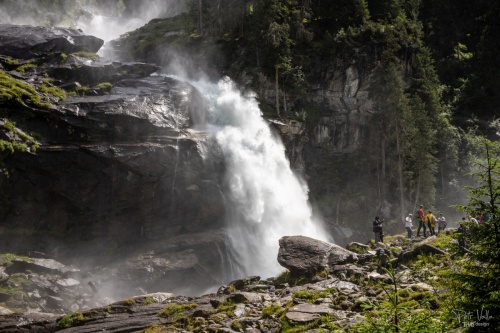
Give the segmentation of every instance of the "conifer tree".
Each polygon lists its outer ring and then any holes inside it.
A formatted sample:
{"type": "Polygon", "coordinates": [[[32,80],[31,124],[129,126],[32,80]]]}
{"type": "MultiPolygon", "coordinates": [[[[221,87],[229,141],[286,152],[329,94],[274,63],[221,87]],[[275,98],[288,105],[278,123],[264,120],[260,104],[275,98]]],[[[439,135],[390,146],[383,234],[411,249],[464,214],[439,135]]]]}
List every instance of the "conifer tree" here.
{"type": "Polygon", "coordinates": [[[478,225],[471,222],[465,223],[468,231],[464,233],[460,233],[455,236],[465,242],[465,246],[454,248],[455,255],[464,258],[458,262],[456,270],[450,273],[452,283],[450,285],[454,296],[453,312],[460,324],[469,323],[474,324],[466,324],[467,332],[498,332],[500,328],[500,218],[499,214],[500,204],[500,143],[485,141],[484,146],[483,158],[475,161],[472,176],[477,182],[477,187],[468,187],[469,195],[468,204],[457,206],[458,210],[473,216],[481,214],[483,222],[478,225]],[[467,318],[462,314],[472,314],[467,318]]]}

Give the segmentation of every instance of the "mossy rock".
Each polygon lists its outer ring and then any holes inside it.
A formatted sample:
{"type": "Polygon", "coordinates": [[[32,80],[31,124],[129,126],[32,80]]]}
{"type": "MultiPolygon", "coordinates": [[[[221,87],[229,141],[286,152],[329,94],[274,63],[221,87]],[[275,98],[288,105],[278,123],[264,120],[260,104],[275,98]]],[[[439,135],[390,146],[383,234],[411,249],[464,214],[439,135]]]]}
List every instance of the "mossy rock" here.
{"type": "Polygon", "coordinates": [[[352,242],[348,244],[346,248],[351,251],[360,254],[366,254],[370,248],[368,245],[363,244],[355,242],[352,242]]]}

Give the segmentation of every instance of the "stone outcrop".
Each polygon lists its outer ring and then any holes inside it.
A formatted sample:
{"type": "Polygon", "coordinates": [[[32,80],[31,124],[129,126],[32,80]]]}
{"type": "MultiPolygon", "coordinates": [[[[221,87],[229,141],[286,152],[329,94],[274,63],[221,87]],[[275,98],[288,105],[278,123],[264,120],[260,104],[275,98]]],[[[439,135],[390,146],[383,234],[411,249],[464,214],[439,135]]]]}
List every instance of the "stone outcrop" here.
{"type": "Polygon", "coordinates": [[[404,262],[410,259],[415,258],[419,255],[444,255],[447,253],[446,252],[432,245],[424,243],[410,250],[407,250],[400,253],[398,257],[399,262],[404,262]]]}
{"type": "MultiPolygon", "coordinates": [[[[377,304],[383,301],[392,288],[384,289],[371,281],[393,285],[390,275],[377,273],[377,255],[372,254],[371,259],[362,265],[358,263],[338,264],[326,267],[325,274],[311,278],[303,275],[284,283],[280,277],[263,280],[257,276],[238,279],[220,287],[217,292],[191,297],[165,292],[147,293],[113,302],[105,303],[105,299],[100,299],[83,278],[73,275],[82,284],[65,287],[66,291],[87,288],[80,296],[90,302],[66,315],[50,313],[16,313],[0,308],[0,332],[26,332],[49,333],[58,331],[67,332],[122,332],[154,330],[160,327],[173,332],[227,332],[278,333],[287,325],[304,328],[304,332],[313,332],[325,329],[325,322],[339,330],[347,330],[365,317],[364,305],[377,304]],[[97,299],[102,303],[93,307],[91,301],[97,304],[97,299]]],[[[419,279],[419,274],[400,264],[396,269],[398,280],[398,294],[403,302],[414,302],[422,297],[429,297],[441,291],[419,279]]],[[[329,243],[301,237],[293,237],[282,241],[300,243],[303,251],[300,255],[306,262],[308,254],[312,262],[317,262],[318,253],[328,253],[329,243]]],[[[61,293],[56,296],[46,294],[41,285],[27,287],[30,292],[40,294],[48,306],[58,301],[66,301],[71,298],[61,293]]],[[[395,243],[386,244],[386,250],[391,253],[401,247],[405,253],[409,247],[396,239],[395,243]]],[[[46,272],[34,273],[19,272],[15,274],[26,274],[30,280],[40,280],[46,272]]],[[[58,274],[63,274],[63,264],[51,261],[50,267],[57,267],[58,274]]],[[[415,242],[416,248],[427,248],[432,245],[415,242]]],[[[376,248],[371,247],[367,255],[378,252],[376,248]]],[[[33,261],[29,258],[21,258],[14,261],[33,261]]],[[[91,276],[97,282],[98,276],[91,276]]],[[[145,272],[142,278],[148,278],[145,272]]]]}
{"type": "Polygon", "coordinates": [[[0,25],[0,66],[15,82],[28,85],[43,102],[36,104],[28,97],[21,103],[12,99],[2,100],[6,118],[1,120],[0,138],[11,140],[27,137],[38,146],[36,153],[29,147],[27,153],[16,153],[3,159],[4,174],[0,178],[0,250],[25,254],[41,253],[94,274],[97,288],[102,293],[112,285],[116,297],[126,294],[169,290],[188,294],[201,292],[212,286],[221,284],[225,273],[221,266],[225,259],[224,208],[220,180],[223,170],[215,157],[204,155],[206,134],[193,129],[203,113],[198,92],[189,84],[167,77],[151,74],[159,68],[151,64],[114,62],[104,59],[88,58],[80,52],[96,52],[102,44],[101,40],[72,29],[0,25]],[[45,91],[53,86],[65,89],[68,97],[64,100],[45,91]],[[15,124],[14,129],[9,131],[7,124],[15,124]]]}
{"type": "Polygon", "coordinates": [[[332,267],[339,264],[351,263],[358,259],[356,253],[347,250],[335,244],[325,242],[303,236],[285,236],[280,239],[279,244],[278,262],[284,267],[288,269],[293,275],[309,274],[313,274],[328,267],[332,267]]]}
{"type": "Polygon", "coordinates": [[[90,52],[95,53],[100,49],[104,42],[103,40],[93,36],[87,36],[81,31],[76,29],[56,27],[25,26],[21,26],[6,24],[0,24],[0,44],[1,54],[15,58],[22,59],[30,59],[53,52],[71,53],[78,52],[90,52]]]}

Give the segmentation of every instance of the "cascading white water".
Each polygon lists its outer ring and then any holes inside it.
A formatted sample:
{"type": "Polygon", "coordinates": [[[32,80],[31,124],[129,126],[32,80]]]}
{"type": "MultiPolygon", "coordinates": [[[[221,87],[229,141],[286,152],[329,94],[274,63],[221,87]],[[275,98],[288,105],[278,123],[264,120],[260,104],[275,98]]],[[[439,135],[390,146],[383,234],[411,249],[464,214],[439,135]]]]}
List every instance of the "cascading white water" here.
{"type": "Polygon", "coordinates": [[[329,241],[328,236],[319,221],[314,221],[308,201],[308,186],[294,174],[286,157],[284,147],[279,137],[273,134],[267,122],[262,118],[260,109],[254,97],[245,97],[236,88],[227,77],[216,84],[192,83],[205,97],[209,106],[208,127],[215,137],[224,157],[226,166],[226,187],[228,231],[229,238],[239,269],[233,277],[255,275],[263,277],[275,276],[283,270],[277,262],[280,238],[286,235],[302,235],[329,241]]]}

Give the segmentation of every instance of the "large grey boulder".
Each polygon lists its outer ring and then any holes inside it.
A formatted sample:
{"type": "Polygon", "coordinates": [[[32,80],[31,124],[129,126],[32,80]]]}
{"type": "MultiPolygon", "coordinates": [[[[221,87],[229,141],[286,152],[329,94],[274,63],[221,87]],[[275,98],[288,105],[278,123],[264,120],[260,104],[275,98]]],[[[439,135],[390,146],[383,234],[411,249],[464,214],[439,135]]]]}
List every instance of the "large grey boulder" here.
{"type": "Polygon", "coordinates": [[[357,254],[332,243],[325,242],[304,236],[285,236],[280,239],[279,243],[280,247],[278,255],[278,261],[280,265],[290,270],[291,274],[310,274],[326,268],[340,264],[344,264],[353,262],[357,260],[357,254]]]}
{"type": "Polygon", "coordinates": [[[47,27],[23,25],[0,24],[0,49],[2,54],[20,59],[30,59],[42,54],[58,52],[65,53],[72,53],[82,51],[95,53],[100,49],[104,42],[103,40],[93,36],[87,36],[81,31],[76,29],[57,27],[47,27]]]}

